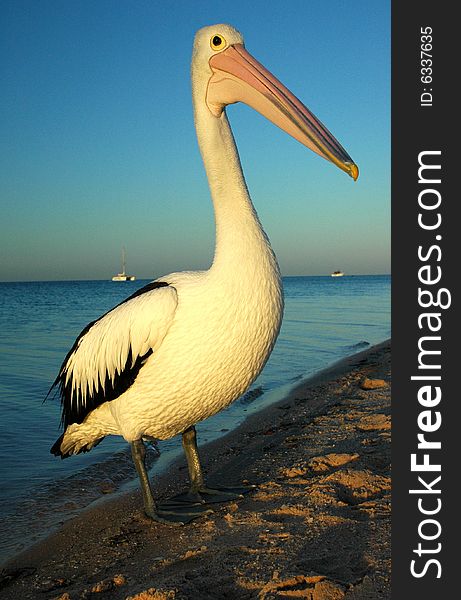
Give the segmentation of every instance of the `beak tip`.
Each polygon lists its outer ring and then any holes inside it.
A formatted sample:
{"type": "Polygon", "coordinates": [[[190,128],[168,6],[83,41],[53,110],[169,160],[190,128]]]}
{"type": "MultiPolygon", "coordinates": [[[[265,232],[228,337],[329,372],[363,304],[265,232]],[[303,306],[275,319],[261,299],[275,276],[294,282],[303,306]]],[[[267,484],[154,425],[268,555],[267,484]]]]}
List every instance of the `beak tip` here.
{"type": "Polygon", "coordinates": [[[354,163],[349,163],[348,166],[348,172],[349,174],[353,179],[355,182],[358,178],[359,174],[359,170],[356,164],[354,163]]]}

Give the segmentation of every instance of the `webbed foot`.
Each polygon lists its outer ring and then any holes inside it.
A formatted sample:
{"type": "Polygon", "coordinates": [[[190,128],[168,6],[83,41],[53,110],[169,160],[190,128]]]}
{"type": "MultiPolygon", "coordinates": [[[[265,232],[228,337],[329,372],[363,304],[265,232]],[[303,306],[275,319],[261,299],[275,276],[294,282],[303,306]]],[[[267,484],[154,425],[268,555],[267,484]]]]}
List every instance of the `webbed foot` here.
{"type": "Polygon", "coordinates": [[[191,506],[220,503],[241,499],[246,494],[254,490],[257,487],[253,485],[245,486],[214,486],[210,487],[206,485],[202,485],[196,490],[192,490],[176,495],[169,500],[169,504],[181,506],[182,505],[191,506]]]}
{"type": "Polygon", "coordinates": [[[156,509],[145,509],[145,514],[151,519],[157,522],[164,524],[176,526],[182,526],[202,516],[213,513],[213,510],[207,509],[202,505],[182,505],[166,501],[165,503],[158,505],[156,509]]]}
{"type": "Polygon", "coordinates": [[[226,502],[243,498],[245,494],[247,494],[256,489],[256,485],[251,485],[245,486],[242,485],[238,486],[204,486],[200,488],[199,493],[204,502],[207,504],[226,502]]]}

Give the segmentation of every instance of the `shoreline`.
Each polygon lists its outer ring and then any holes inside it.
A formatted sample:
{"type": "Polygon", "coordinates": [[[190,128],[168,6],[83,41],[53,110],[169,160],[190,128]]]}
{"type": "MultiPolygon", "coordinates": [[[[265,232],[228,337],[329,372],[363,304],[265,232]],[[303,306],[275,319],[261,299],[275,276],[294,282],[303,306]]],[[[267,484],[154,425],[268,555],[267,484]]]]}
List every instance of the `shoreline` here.
{"type": "MultiPolygon", "coordinates": [[[[13,559],[42,542],[59,530],[68,522],[101,504],[118,500],[123,496],[138,489],[139,483],[132,461],[129,447],[125,446],[125,451],[112,454],[112,473],[117,474],[115,482],[106,466],[99,476],[100,483],[98,484],[98,474],[93,474],[88,482],[82,480],[77,472],[63,479],[61,484],[65,487],[64,498],[50,506],[39,508],[37,515],[41,511],[46,523],[31,522],[32,528],[27,528],[26,524],[19,528],[14,529],[13,540],[19,540],[18,547],[8,552],[0,548],[0,570],[13,559]],[[77,487],[88,488],[87,494],[93,498],[86,501],[68,494],[68,489],[74,487],[74,478],[78,480],[77,487]],[[118,470],[123,471],[126,480],[120,480],[118,470]],[[24,539],[28,531],[32,534],[29,540],[24,539]],[[49,516],[58,515],[57,519],[49,516]]],[[[199,446],[205,452],[208,445],[224,439],[240,427],[253,416],[288,399],[294,390],[324,377],[332,370],[336,370],[361,351],[368,351],[373,345],[363,349],[355,349],[357,353],[347,355],[312,373],[265,391],[248,404],[240,404],[240,416],[236,415],[239,421],[232,426],[232,416],[225,429],[208,431],[206,433],[198,431],[199,446]]],[[[183,456],[180,440],[177,445],[157,455],[154,449],[148,449],[149,475],[160,479],[183,456]]],[[[85,468],[84,473],[107,464],[107,457],[106,462],[96,463],[85,468]]],[[[53,496],[60,491],[55,482],[53,496]]],[[[4,525],[8,520],[4,518],[4,525]]]]}
{"type": "MultiPolygon", "coordinates": [[[[214,598],[212,580],[185,577],[191,569],[216,567],[215,578],[226,571],[225,566],[234,559],[246,566],[249,556],[255,564],[253,576],[235,574],[228,583],[230,598],[281,598],[277,591],[312,587],[315,600],[325,598],[361,598],[360,586],[380,585],[385,599],[389,586],[388,560],[390,515],[388,507],[390,488],[386,458],[376,474],[369,468],[359,469],[357,465],[376,453],[370,441],[369,453],[346,451],[374,435],[374,445],[388,444],[390,396],[388,381],[390,377],[390,340],[343,359],[295,385],[286,397],[248,416],[235,430],[200,447],[205,472],[218,484],[228,475],[230,481],[248,480],[258,486],[255,492],[241,500],[217,506],[216,512],[179,529],[153,523],[143,516],[139,489],[98,501],[62,526],[59,530],[5,563],[0,590],[0,598],[100,598],[123,599],[146,590],[145,598],[214,598]],[[320,513],[321,529],[336,528],[349,519],[339,513],[352,509],[366,524],[381,524],[388,534],[380,530],[381,540],[376,561],[387,565],[374,580],[368,567],[360,577],[339,576],[316,567],[289,574],[297,581],[283,583],[281,554],[289,554],[288,547],[301,542],[320,513]],[[343,403],[346,414],[337,430],[338,443],[333,443],[332,432],[326,431],[315,441],[317,435],[310,431],[316,420],[329,420],[343,403]],[[382,389],[362,390],[358,384],[366,377],[372,378],[374,370],[387,382],[382,389]],[[321,455],[325,457],[323,470],[312,469],[305,460],[321,455]],[[260,573],[261,558],[274,565],[273,572],[260,573]],[[375,395],[384,410],[378,413],[371,411],[375,395]],[[243,539],[247,547],[239,553],[231,552],[243,539]],[[314,495],[299,492],[314,486],[314,495]],[[378,511],[370,505],[384,499],[378,511]],[[293,526],[293,532],[286,531],[285,520],[293,526]],[[275,551],[281,541],[286,550],[275,551]],[[227,538],[227,544],[218,543],[221,538],[227,538]],[[364,500],[356,491],[363,489],[364,500]],[[322,514],[333,507],[333,514],[322,514]],[[363,426],[351,427],[355,421],[363,426]],[[268,543],[260,544],[265,535],[268,543]],[[328,465],[339,460],[345,463],[328,465]]],[[[154,490],[160,500],[174,494],[186,487],[187,473],[184,458],[174,459],[165,473],[153,477],[154,490]]]]}

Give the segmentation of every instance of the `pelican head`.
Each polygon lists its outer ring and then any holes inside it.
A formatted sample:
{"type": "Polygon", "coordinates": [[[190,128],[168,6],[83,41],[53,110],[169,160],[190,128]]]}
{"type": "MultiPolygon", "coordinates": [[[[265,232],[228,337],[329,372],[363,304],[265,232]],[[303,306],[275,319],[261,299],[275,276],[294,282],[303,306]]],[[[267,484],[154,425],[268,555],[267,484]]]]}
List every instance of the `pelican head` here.
{"type": "Polygon", "coordinates": [[[195,36],[192,64],[192,77],[194,98],[201,97],[210,114],[219,120],[227,105],[241,101],[252,107],[272,122],[311,150],[328,160],[350,175],[355,181],[358,176],[358,168],[346,151],[320,121],[309,110],[302,102],[298,99],[272,74],[245,49],[243,36],[230,25],[220,24],[201,28],[195,36]]]}

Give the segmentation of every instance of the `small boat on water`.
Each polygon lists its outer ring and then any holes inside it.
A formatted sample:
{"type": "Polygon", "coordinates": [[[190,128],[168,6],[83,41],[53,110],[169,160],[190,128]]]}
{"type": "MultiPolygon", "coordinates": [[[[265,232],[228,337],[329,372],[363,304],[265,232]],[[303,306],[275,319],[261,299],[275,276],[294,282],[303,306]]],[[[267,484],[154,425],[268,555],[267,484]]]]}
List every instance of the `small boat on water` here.
{"type": "Polygon", "coordinates": [[[135,281],[136,277],[132,275],[127,275],[126,272],[126,254],[124,246],[122,249],[122,271],[116,275],[112,277],[112,281],[135,281]]]}
{"type": "Polygon", "coordinates": [[[335,271],[331,273],[331,277],[340,277],[344,276],[344,273],[341,271],[335,271]]]}

